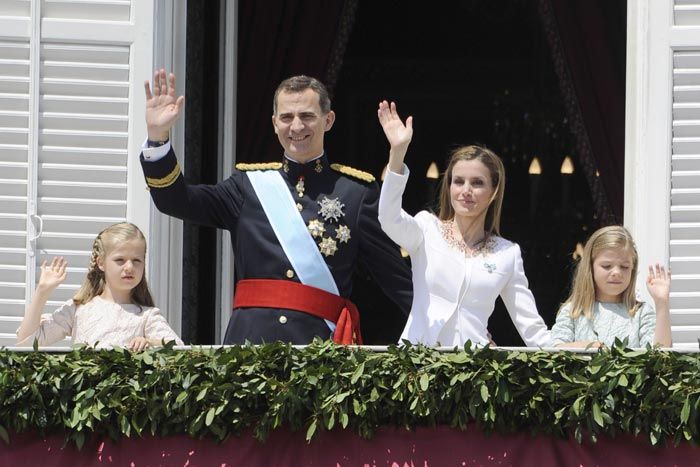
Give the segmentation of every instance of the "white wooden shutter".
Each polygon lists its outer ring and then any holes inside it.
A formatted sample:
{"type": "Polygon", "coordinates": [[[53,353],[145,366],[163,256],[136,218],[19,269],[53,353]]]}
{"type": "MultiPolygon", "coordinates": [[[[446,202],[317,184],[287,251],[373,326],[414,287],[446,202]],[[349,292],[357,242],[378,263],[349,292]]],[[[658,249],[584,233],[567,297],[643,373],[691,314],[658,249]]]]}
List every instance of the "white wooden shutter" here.
{"type": "Polygon", "coordinates": [[[698,349],[700,334],[700,0],[637,0],[627,4],[626,140],[625,149],[625,223],[635,236],[640,257],[639,290],[648,299],[644,285],[648,263],[668,263],[673,273],[670,305],[674,348],[698,349]]]}
{"type": "Polygon", "coordinates": [[[148,232],[148,219],[132,215],[144,210],[127,206],[140,203],[148,206],[148,195],[139,180],[140,168],[128,158],[143,139],[134,134],[130,118],[142,119],[143,96],[134,97],[134,89],[141,89],[140,82],[150,74],[152,47],[152,30],[152,0],[3,0],[0,4],[0,36],[6,22],[18,36],[0,41],[0,145],[0,217],[3,221],[0,230],[0,345],[12,345],[14,334],[39,274],[34,268],[54,256],[65,256],[69,262],[69,277],[55,292],[44,311],[48,312],[73,295],[84,279],[92,243],[97,233],[106,226],[129,218],[148,232]],[[39,227],[41,231],[36,243],[31,241],[39,227]]]}
{"type": "Polygon", "coordinates": [[[30,86],[30,2],[21,0],[0,2],[0,345],[10,344],[15,339],[8,339],[14,332],[24,312],[28,258],[26,246],[28,242],[27,220],[29,209],[29,176],[30,86]]]}
{"type": "Polygon", "coordinates": [[[683,31],[683,36],[671,34],[673,82],[671,181],[670,224],[670,264],[673,274],[671,302],[674,344],[679,347],[691,347],[697,349],[700,336],[700,1],[676,0],[674,4],[674,30],[683,31]]]}

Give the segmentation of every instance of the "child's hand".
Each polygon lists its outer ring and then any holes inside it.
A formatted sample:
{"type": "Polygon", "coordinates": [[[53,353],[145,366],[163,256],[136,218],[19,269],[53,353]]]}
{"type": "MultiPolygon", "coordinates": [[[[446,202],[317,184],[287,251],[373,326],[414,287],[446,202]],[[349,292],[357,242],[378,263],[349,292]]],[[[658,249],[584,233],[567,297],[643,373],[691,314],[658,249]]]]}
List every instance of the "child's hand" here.
{"type": "Polygon", "coordinates": [[[139,352],[144,350],[149,347],[149,342],[147,338],[143,337],[134,337],[129,343],[127,347],[130,350],[134,352],[139,352]]]}
{"type": "Polygon", "coordinates": [[[67,261],[62,257],[54,257],[49,265],[44,260],[41,267],[41,274],[37,288],[41,288],[51,292],[61,284],[65,279],[67,275],[67,261]]]}
{"type": "Polygon", "coordinates": [[[648,291],[655,302],[668,302],[670,293],[671,277],[671,271],[666,269],[657,263],[655,266],[649,266],[649,274],[646,282],[648,291]]]}

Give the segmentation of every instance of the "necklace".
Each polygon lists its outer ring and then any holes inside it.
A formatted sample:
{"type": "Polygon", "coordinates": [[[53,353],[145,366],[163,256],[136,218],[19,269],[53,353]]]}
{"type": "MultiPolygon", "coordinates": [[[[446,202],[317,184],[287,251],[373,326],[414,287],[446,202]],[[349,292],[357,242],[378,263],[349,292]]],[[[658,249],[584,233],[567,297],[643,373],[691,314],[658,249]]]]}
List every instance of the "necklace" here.
{"type": "Polygon", "coordinates": [[[440,228],[441,234],[448,245],[460,251],[467,257],[473,257],[484,254],[490,251],[494,243],[494,237],[484,235],[481,239],[471,245],[467,244],[461,235],[457,233],[458,230],[452,220],[444,220],[440,222],[440,228]]]}

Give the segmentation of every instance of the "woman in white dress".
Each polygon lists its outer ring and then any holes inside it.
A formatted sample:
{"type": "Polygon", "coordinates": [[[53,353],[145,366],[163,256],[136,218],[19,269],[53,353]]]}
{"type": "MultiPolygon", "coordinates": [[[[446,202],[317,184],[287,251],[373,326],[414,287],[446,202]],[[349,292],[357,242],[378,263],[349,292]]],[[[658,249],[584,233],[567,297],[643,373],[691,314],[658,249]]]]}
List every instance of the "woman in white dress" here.
{"type": "Polygon", "coordinates": [[[502,162],[491,150],[477,146],[461,147],[454,151],[441,184],[438,216],[424,210],[413,217],[401,209],[402,196],[409,174],[404,158],[413,134],[412,116],[403,123],[397,113],[395,104],[384,101],[379,104],[378,117],[390,145],[389,162],[379,201],[379,221],[386,234],[410,254],[414,289],[412,309],[401,337],[411,342],[434,346],[462,346],[468,341],[480,344],[489,344],[487,325],[497,297],[501,296],[520,335],[528,346],[550,346],[550,333],[538,312],[525,275],[519,246],[499,236],[500,216],[505,184],[505,174],[502,162]]]}

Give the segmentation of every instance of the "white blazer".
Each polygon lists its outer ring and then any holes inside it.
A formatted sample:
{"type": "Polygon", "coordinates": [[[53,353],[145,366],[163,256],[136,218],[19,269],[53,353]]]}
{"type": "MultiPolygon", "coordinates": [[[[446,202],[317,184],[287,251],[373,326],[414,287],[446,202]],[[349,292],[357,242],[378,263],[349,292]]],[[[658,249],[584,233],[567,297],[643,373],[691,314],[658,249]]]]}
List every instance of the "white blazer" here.
{"type": "Polygon", "coordinates": [[[379,201],[379,220],[382,228],[392,240],[405,249],[411,256],[414,292],[411,312],[400,339],[427,345],[462,346],[468,340],[482,344],[488,344],[487,328],[488,320],[493,311],[496,298],[501,296],[519,333],[528,346],[550,346],[550,332],[538,312],[524,272],[520,249],[518,245],[496,235],[478,256],[468,257],[447,243],[440,232],[440,219],[425,210],[413,217],[401,209],[401,200],[409,175],[408,167],[404,166],[403,176],[387,170],[379,201]]]}

